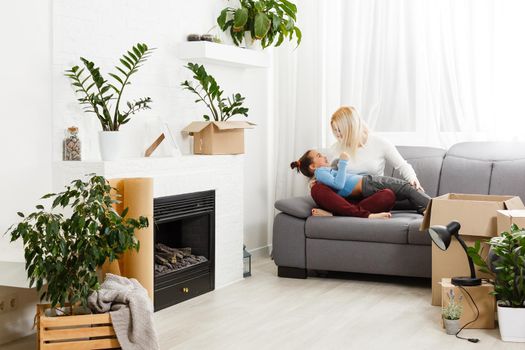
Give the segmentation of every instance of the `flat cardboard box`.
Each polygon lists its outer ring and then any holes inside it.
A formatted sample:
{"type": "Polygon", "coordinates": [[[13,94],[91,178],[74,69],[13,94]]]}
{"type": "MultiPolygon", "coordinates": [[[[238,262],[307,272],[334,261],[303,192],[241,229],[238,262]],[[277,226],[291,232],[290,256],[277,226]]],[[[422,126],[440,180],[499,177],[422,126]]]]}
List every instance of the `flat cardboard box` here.
{"type": "Polygon", "coordinates": [[[227,121],[223,122],[214,121],[210,122],[192,122],[181,131],[194,137],[194,141],[193,154],[244,154],[244,129],[252,128],[256,125],[250,122],[240,121],[227,121]]]}
{"type": "MultiPolygon", "coordinates": [[[[494,291],[493,285],[483,282],[481,286],[463,287],[472,297],[479,311],[479,316],[477,320],[465,327],[467,328],[478,329],[491,329],[495,328],[495,323],[496,301],[494,295],[488,294],[494,291]]],[[[444,278],[441,283],[442,291],[442,308],[449,304],[448,291],[453,288],[457,303],[460,295],[462,296],[461,304],[463,307],[463,312],[460,321],[460,326],[462,326],[476,318],[476,308],[467,293],[466,293],[459,287],[452,285],[451,280],[447,278],[444,278]]]]}
{"type": "Polygon", "coordinates": [[[520,228],[525,228],[525,210],[497,210],[497,230],[500,235],[503,232],[510,232],[512,224],[516,224],[520,228]]]}
{"type": "MultiPolygon", "coordinates": [[[[496,222],[497,210],[506,209],[521,209],[525,208],[520,198],[515,196],[474,195],[469,194],[448,194],[431,199],[427,209],[420,230],[425,232],[432,225],[445,225],[454,220],[461,224],[460,235],[468,246],[472,246],[477,241],[487,241],[490,237],[497,236],[498,231],[496,222]]],[[[457,276],[470,276],[467,256],[456,239],[452,238],[451,244],[447,250],[443,252],[432,243],[432,305],[441,305],[441,288],[440,283],[442,278],[449,278],[457,276]]],[[[488,246],[483,243],[483,257],[488,253],[488,246]]],[[[477,271],[478,277],[490,277],[477,271]]]]}

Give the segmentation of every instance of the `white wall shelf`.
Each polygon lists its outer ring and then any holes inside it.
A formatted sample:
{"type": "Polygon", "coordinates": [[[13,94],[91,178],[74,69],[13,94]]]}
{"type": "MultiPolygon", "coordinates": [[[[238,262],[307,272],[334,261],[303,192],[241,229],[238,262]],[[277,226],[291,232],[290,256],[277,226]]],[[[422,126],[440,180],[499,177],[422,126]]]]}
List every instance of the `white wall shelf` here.
{"type": "Polygon", "coordinates": [[[190,61],[191,60],[201,63],[207,63],[220,64],[244,68],[264,68],[270,66],[270,56],[267,52],[242,48],[231,45],[221,44],[204,41],[196,41],[194,42],[182,42],[177,47],[177,54],[178,58],[190,61]]]}

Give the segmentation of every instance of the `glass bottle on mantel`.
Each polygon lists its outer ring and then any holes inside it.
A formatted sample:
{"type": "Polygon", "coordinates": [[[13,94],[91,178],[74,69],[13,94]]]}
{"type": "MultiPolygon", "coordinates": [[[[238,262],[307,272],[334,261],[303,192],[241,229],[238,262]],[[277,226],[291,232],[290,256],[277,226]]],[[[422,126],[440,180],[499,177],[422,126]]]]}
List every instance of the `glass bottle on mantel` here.
{"type": "Polygon", "coordinates": [[[81,161],[81,142],[78,136],[78,128],[74,126],[71,127],[67,128],[66,132],[66,136],[63,142],[63,161],[81,161]]]}

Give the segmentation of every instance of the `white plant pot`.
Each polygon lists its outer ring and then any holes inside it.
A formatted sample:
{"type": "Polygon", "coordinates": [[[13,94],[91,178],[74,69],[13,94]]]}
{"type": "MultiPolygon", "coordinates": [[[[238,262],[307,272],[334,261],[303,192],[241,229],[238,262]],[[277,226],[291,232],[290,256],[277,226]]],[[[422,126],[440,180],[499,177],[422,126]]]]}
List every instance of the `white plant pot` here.
{"type": "Polygon", "coordinates": [[[118,131],[100,131],[99,134],[99,145],[100,149],[101,157],[103,161],[110,161],[117,160],[121,159],[124,147],[123,135],[118,131]]]}
{"type": "Polygon", "coordinates": [[[446,334],[450,335],[454,335],[457,334],[460,328],[460,325],[459,320],[451,320],[443,318],[444,323],[446,332],[446,334]]]}
{"type": "Polygon", "coordinates": [[[261,40],[256,40],[252,39],[251,34],[249,31],[246,31],[245,34],[244,43],[245,41],[245,47],[248,49],[254,50],[261,51],[263,50],[261,42],[261,40]]]}
{"type": "Polygon", "coordinates": [[[501,307],[499,304],[497,307],[499,327],[501,337],[503,341],[516,342],[525,342],[525,308],[521,308],[501,307]]]}

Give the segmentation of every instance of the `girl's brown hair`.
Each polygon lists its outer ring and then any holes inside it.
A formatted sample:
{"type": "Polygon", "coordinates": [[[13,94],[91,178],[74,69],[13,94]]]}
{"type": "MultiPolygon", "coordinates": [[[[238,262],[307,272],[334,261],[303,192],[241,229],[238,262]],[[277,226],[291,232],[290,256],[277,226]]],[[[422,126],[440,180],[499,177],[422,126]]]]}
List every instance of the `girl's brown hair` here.
{"type": "Polygon", "coordinates": [[[307,150],[304,154],[299,160],[291,162],[290,166],[292,170],[293,169],[296,169],[298,173],[299,171],[304,175],[309,178],[313,177],[313,173],[310,168],[310,166],[312,163],[313,159],[309,155],[312,150],[307,150]]]}

